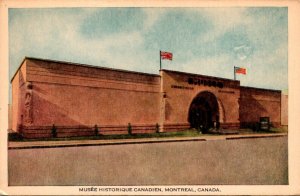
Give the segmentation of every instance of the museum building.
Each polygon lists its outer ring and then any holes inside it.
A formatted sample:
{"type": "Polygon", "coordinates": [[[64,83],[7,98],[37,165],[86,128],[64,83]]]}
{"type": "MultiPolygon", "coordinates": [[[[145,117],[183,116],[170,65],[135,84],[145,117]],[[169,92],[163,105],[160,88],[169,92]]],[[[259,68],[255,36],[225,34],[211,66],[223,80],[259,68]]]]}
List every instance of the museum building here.
{"type": "Polygon", "coordinates": [[[206,130],[213,128],[229,130],[255,126],[259,121],[261,117],[268,117],[273,127],[281,126],[282,95],[280,90],[272,90],[240,86],[241,81],[161,69],[159,75],[72,63],[51,60],[26,57],[11,80],[12,88],[12,130],[21,134],[26,138],[79,136],[101,134],[127,134],[129,128],[132,133],[165,132],[183,130],[189,128],[200,128],[206,130]]]}

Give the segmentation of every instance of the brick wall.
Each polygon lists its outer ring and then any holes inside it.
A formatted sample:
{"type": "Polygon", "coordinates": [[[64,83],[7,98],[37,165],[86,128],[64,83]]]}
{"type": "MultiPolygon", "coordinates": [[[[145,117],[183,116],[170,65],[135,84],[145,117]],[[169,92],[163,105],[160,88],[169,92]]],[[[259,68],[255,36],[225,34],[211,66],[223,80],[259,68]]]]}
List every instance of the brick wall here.
{"type": "MultiPolygon", "coordinates": [[[[44,127],[49,132],[49,128],[53,125],[63,127],[72,127],[85,126],[92,127],[96,125],[104,127],[115,126],[123,127],[122,131],[127,131],[127,126],[130,122],[134,127],[143,126],[152,126],[153,130],[160,117],[160,77],[157,75],[114,70],[106,68],[85,67],[80,65],[66,64],[60,62],[46,61],[34,59],[25,59],[26,65],[27,80],[25,82],[30,83],[32,94],[32,123],[24,124],[24,130],[32,131],[31,127],[44,127]]],[[[20,93],[20,86],[17,78],[21,72],[19,71],[13,81],[13,89],[14,121],[13,128],[17,130],[17,120],[24,111],[24,101],[21,103],[17,97],[24,100],[24,93],[20,93]]]]}
{"type": "Polygon", "coordinates": [[[191,104],[194,98],[202,92],[206,92],[207,91],[215,95],[218,102],[220,117],[221,127],[226,128],[239,128],[239,109],[238,100],[240,96],[239,81],[235,81],[226,79],[219,78],[186,73],[179,72],[166,70],[163,70],[162,74],[163,82],[162,86],[163,90],[166,94],[165,99],[165,117],[164,121],[168,124],[189,124],[188,120],[189,110],[191,104]],[[193,78],[195,80],[193,82],[189,82],[189,78],[193,78]],[[218,86],[219,83],[223,84],[218,86]],[[201,80],[203,81],[201,84],[201,80]]]}
{"type": "Polygon", "coordinates": [[[241,126],[244,127],[252,126],[260,120],[260,117],[270,117],[271,124],[276,127],[281,125],[281,91],[262,89],[247,87],[241,87],[241,94],[239,103],[241,108],[239,109],[240,115],[241,126]]]}
{"type": "Polygon", "coordinates": [[[132,125],[134,132],[156,132],[156,124],[163,125],[165,131],[174,131],[189,128],[188,116],[190,106],[194,98],[203,92],[208,92],[214,95],[217,101],[221,128],[236,128],[258,123],[259,117],[268,116],[275,127],[282,123],[287,125],[287,97],[281,95],[281,91],[244,87],[240,87],[239,81],[166,70],[161,70],[161,76],[157,75],[82,65],[55,61],[26,58],[12,81],[12,129],[17,132],[19,123],[23,125],[24,134],[30,137],[48,137],[51,132],[51,126],[56,125],[60,136],[68,136],[86,134],[94,134],[93,128],[96,124],[105,134],[127,133],[128,123],[132,125]],[[29,103],[26,97],[29,93],[30,98],[29,103]],[[41,131],[38,136],[37,130],[41,131]]]}
{"type": "Polygon", "coordinates": [[[282,94],[281,99],[281,125],[288,125],[288,95],[284,94],[282,94]]]}

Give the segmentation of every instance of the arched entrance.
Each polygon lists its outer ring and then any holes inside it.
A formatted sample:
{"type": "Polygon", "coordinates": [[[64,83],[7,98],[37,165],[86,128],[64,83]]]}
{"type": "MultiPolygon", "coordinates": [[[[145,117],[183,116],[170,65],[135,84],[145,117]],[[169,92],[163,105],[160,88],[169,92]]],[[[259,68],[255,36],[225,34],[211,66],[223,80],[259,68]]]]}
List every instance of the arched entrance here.
{"type": "Polygon", "coordinates": [[[190,106],[189,111],[188,120],[192,128],[200,129],[203,131],[201,132],[206,132],[211,128],[219,128],[219,124],[220,118],[218,102],[216,97],[213,93],[206,91],[199,93],[193,100],[190,106]]]}

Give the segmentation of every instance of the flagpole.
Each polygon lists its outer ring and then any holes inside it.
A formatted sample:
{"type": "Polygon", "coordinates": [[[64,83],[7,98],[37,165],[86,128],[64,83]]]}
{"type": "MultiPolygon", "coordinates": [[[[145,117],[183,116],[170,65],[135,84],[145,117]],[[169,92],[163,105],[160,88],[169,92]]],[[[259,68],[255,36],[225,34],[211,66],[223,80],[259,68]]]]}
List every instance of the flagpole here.
{"type": "Polygon", "coordinates": [[[234,80],[236,80],[236,70],[235,72],[236,68],[234,65],[234,80]]]}
{"type": "Polygon", "coordinates": [[[159,55],[160,59],[160,71],[161,69],[161,50],[159,55]]]}

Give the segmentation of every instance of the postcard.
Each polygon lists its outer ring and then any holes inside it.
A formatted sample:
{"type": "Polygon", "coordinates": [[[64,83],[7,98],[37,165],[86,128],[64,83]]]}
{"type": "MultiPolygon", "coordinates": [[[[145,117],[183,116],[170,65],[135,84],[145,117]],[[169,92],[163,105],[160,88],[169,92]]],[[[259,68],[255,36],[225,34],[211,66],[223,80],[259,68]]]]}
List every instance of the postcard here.
{"type": "Polygon", "coordinates": [[[62,1],[32,1],[28,3],[17,1],[1,1],[1,75],[3,79],[1,89],[1,194],[16,195],[22,194],[119,195],[218,195],[235,194],[250,195],[299,194],[299,161],[297,121],[299,116],[297,83],[299,43],[299,16],[300,4],[296,1],[227,1],[221,2],[201,1],[100,1],[62,1]]]}

